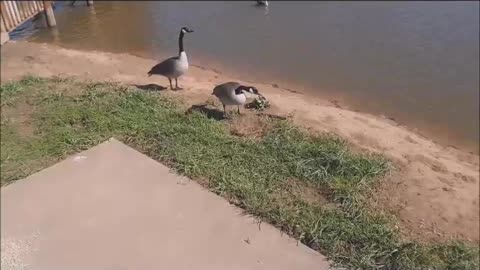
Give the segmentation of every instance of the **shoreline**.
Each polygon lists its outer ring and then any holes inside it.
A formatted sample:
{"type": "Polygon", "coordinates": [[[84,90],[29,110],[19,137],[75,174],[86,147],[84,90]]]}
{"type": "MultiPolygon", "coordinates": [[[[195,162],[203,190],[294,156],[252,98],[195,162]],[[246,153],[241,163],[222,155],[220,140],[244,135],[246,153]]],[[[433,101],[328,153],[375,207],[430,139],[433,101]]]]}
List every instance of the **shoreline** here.
{"type": "MultiPolygon", "coordinates": [[[[374,152],[383,154],[392,161],[398,170],[392,178],[385,182],[377,199],[380,204],[390,209],[394,209],[402,223],[411,232],[413,237],[423,234],[435,239],[438,232],[444,235],[478,242],[479,225],[479,174],[479,156],[457,149],[439,144],[395,121],[368,113],[352,111],[341,107],[333,102],[301,93],[294,93],[277,85],[261,83],[252,83],[269,99],[273,106],[265,112],[288,117],[295,124],[313,132],[332,132],[342,137],[355,146],[374,152]]],[[[160,77],[147,77],[146,71],[157,62],[151,59],[125,54],[72,50],[53,45],[22,41],[16,41],[2,46],[2,83],[19,78],[29,73],[43,77],[60,76],[72,76],[88,80],[115,81],[127,84],[147,85],[152,84],[163,86],[168,85],[168,80],[160,77]]],[[[213,86],[222,82],[238,79],[219,73],[204,67],[192,66],[188,73],[178,82],[186,90],[173,92],[169,90],[161,92],[179,98],[188,106],[203,104],[210,99],[213,86]]]]}
{"type": "MultiPolygon", "coordinates": [[[[243,82],[266,85],[292,93],[306,96],[310,98],[317,99],[324,102],[325,105],[334,106],[338,108],[367,115],[395,122],[395,124],[413,133],[443,147],[450,148],[475,155],[480,155],[480,144],[469,139],[463,138],[464,136],[455,133],[443,126],[436,125],[422,121],[418,121],[418,117],[414,117],[396,116],[392,116],[385,113],[378,109],[361,107],[360,102],[355,101],[355,97],[350,97],[345,94],[341,95],[333,90],[319,91],[315,91],[313,87],[301,84],[297,82],[273,79],[274,75],[264,75],[270,78],[272,82],[265,82],[265,80],[256,80],[253,78],[243,79],[243,82]],[[399,118],[405,118],[400,121],[399,118]]],[[[248,72],[242,71],[232,68],[227,68],[227,71],[221,72],[217,69],[224,69],[225,65],[216,61],[211,60],[209,57],[201,56],[202,60],[206,60],[207,63],[213,63],[214,67],[205,66],[197,64],[193,64],[189,65],[206,71],[211,71],[217,73],[222,76],[233,77],[246,77],[248,72]]],[[[153,56],[149,57],[140,53],[131,52],[133,53],[118,53],[135,56],[147,60],[153,60],[153,56]]],[[[170,57],[162,51],[160,59],[155,59],[160,61],[162,57],[170,57]]],[[[99,51],[95,50],[95,52],[104,53],[110,53],[107,51],[99,51]]],[[[74,49],[81,51],[88,52],[91,50],[74,49]]],[[[58,46],[66,49],[70,48],[59,45],[58,46]]]]}
{"type": "MultiPolygon", "coordinates": [[[[436,125],[422,121],[417,116],[409,117],[407,113],[398,112],[392,116],[373,106],[363,106],[352,97],[347,94],[341,94],[334,90],[315,91],[314,87],[296,82],[284,80],[279,80],[267,72],[264,76],[271,79],[272,83],[268,83],[252,78],[242,81],[257,84],[264,84],[290,92],[297,94],[305,95],[311,98],[318,99],[324,102],[328,105],[347,110],[395,122],[395,124],[417,135],[433,142],[443,147],[450,148],[478,156],[480,155],[480,144],[476,141],[454,132],[444,125],[436,125]]],[[[14,39],[13,42],[25,42],[50,45],[66,49],[89,52],[120,54],[131,55],[146,60],[159,60],[170,57],[170,53],[163,52],[159,52],[155,55],[146,53],[136,52],[111,52],[107,51],[78,48],[74,46],[66,46],[62,44],[43,43],[38,41],[26,39],[14,39]]],[[[197,57],[215,67],[212,67],[189,63],[191,67],[195,67],[207,71],[211,71],[227,77],[247,77],[248,72],[233,68],[227,67],[222,63],[204,55],[197,56],[197,57]],[[227,69],[224,73],[217,69],[227,69]]]]}
{"type": "MultiPolygon", "coordinates": [[[[307,96],[307,97],[321,100],[327,105],[333,106],[350,111],[356,112],[382,119],[387,119],[394,122],[399,126],[424,138],[444,147],[448,147],[475,155],[480,155],[480,144],[476,141],[470,139],[463,135],[454,132],[444,125],[436,125],[423,121],[419,121],[419,117],[410,117],[406,114],[401,112],[391,115],[382,111],[381,109],[370,106],[364,107],[356,98],[346,94],[342,94],[334,89],[317,91],[315,87],[303,84],[297,81],[286,80],[282,80],[267,72],[262,75],[263,79],[248,78],[250,73],[243,70],[227,67],[224,64],[214,60],[207,56],[201,55],[200,60],[206,62],[214,67],[192,64],[189,66],[194,66],[203,70],[215,72],[222,76],[233,77],[237,78],[242,77],[244,82],[255,84],[264,84],[293,93],[307,96]],[[227,71],[220,72],[219,69],[227,71]]],[[[160,52],[161,57],[150,57],[146,54],[131,52],[118,53],[121,54],[126,54],[138,57],[147,60],[155,59],[159,61],[170,56],[164,52],[160,52]]],[[[69,49],[68,46],[57,45],[63,48],[69,49]]],[[[88,52],[91,50],[75,49],[82,51],[88,52]]],[[[110,53],[107,51],[94,51],[104,53],[110,53]]]]}

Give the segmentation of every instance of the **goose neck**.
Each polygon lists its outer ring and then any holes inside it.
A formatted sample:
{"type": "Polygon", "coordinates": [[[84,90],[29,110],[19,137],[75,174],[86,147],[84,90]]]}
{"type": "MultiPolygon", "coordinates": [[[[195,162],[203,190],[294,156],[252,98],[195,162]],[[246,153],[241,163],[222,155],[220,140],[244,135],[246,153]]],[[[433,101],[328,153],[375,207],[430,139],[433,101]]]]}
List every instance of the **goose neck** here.
{"type": "Polygon", "coordinates": [[[184,35],[183,31],[180,31],[179,38],[179,55],[183,52],[184,52],[183,40],[184,36],[184,35]]]}
{"type": "Polygon", "coordinates": [[[240,87],[239,85],[239,87],[235,89],[235,95],[239,95],[244,94],[244,91],[248,91],[248,87],[246,86],[241,85],[240,87]]]}

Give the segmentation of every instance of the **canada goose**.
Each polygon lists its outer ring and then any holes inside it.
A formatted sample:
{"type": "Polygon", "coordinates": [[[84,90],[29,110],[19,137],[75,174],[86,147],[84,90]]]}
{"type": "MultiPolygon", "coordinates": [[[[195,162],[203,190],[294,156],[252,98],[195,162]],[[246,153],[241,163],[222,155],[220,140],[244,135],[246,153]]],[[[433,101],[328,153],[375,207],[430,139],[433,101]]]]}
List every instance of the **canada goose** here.
{"type": "Polygon", "coordinates": [[[213,90],[212,95],[215,95],[221,102],[223,106],[224,112],[226,114],[226,105],[237,105],[238,113],[240,113],[240,107],[238,106],[245,104],[247,100],[245,93],[249,93],[261,96],[256,88],[252,86],[245,86],[240,84],[236,82],[227,82],[216,86],[213,90]]]}
{"type": "Polygon", "coordinates": [[[180,31],[179,38],[179,55],[174,57],[169,58],[154,66],[151,69],[148,73],[148,76],[155,75],[161,75],[166,77],[169,79],[170,87],[173,91],[172,81],[173,77],[175,79],[176,87],[175,89],[182,89],[178,87],[178,78],[187,72],[189,65],[186,53],[183,46],[183,38],[185,33],[190,33],[194,31],[186,27],[182,27],[180,31]]]}
{"type": "Polygon", "coordinates": [[[268,7],[268,1],[265,0],[265,1],[258,0],[256,1],[258,6],[263,6],[268,7]]]}

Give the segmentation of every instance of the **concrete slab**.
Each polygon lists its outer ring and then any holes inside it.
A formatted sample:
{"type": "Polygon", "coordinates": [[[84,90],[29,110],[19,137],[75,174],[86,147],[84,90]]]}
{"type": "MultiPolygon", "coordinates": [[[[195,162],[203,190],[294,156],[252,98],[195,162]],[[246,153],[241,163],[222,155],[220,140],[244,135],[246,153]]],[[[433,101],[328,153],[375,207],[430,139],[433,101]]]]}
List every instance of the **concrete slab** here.
{"type": "Polygon", "coordinates": [[[328,264],[322,255],[284,235],[278,230],[267,224],[258,225],[253,218],[243,215],[241,210],[232,206],[222,198],[206,190],[194,182],[171,173],[168,168],[112,138],[107,142],[69,158],[49,168],[1,189],[1,219],[2,269],[73,270],[176,269],[207,269],[211,270],[244,269],[328,269],[328,264]]]}

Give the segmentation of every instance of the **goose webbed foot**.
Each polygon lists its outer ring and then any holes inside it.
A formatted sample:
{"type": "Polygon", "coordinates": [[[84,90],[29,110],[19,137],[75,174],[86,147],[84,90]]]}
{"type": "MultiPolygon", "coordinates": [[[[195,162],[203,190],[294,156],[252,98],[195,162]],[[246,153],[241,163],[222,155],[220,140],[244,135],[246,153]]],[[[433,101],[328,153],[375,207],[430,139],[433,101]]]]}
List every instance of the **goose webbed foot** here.
{"type": "Polygon", "coordinates": [[[223,117],[224,119],[228,119],[229,117],[229,115],[226,109],[226,105],[223,105],[223,117]]]}
{"type": "Polygon", "coordinates": [[[175,90],[183,90],[183,88],[178,86],[178,80],[179,79],[175,78],[175,83],[176,85],[175,90]]]}

